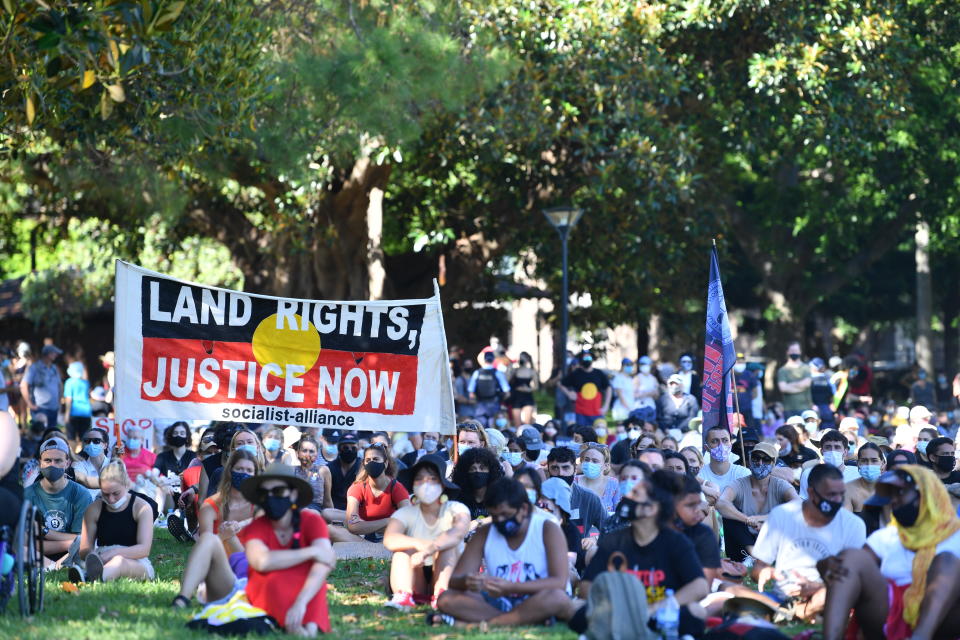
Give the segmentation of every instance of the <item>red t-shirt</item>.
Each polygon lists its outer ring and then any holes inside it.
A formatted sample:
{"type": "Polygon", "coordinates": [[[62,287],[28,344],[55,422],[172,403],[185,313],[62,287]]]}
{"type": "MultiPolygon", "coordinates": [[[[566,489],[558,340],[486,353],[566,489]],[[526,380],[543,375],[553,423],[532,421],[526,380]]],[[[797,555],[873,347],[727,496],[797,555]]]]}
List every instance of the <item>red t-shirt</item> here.
{"type": "Polygon", "coordinates": [[[378,496],[374,496],[370,484],[355,482],[348,491],[347,498],[352,497],[358,500],[359,504],[358,516],[363,520],[368,521],[390,518],[397,509],[400,502],[409,499],[409,492],[398,482],[394,479],[386,490],[378,496]]]}
{"type": "MultiPolygon", "coordinates": [[[[311,560],[288,568],[262,573],[250,566],[246,593],[249,601],[253,606],[264,610],[282,625],[285,621],[287,612],[297,598],[313,564],[311,560]]],[[[238,537],[245,546],[249,540],[258,539],[272,551],[292,549],[292,543],[284,546],[279,543],[270,520],[265,516],[260,516],[239,532],[238,537]]],[[[308,509],[300,509],[300,548],[310,546],[314,540],[328,538],[328,527],[320,514],[308,509]]],[[[331,630],[326,597],[327,587],[326,582],[308,604],[302,623],[315,622],[321,631],[328,634],[331,630]]]]}
{"type": "Polygon", "coordinates": [[[153,468],[157,455],[151,451],[141,447],[140,454],[136,457],[130,457],[128,449],[122,459],[126,467],[131,482],[135,482],[137,477],[146,473],[153,468]]]}

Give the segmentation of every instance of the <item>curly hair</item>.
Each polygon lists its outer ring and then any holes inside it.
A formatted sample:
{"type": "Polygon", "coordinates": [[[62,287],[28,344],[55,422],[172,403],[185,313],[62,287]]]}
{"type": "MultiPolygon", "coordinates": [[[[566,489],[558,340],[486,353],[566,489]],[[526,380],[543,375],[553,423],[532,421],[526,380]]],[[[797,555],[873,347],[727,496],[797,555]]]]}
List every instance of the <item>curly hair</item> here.
{"type": "Polygon", "coordinates": [[[505,475],[496,456],[486,448],[473,448],[464,452],[457,462],[453,470],[452,479],[466,493],[473,487],[469,479],[469,473],[472,465],[479,464],[486,467],[489,473],[487,483],[487,488],[505,475]]]}

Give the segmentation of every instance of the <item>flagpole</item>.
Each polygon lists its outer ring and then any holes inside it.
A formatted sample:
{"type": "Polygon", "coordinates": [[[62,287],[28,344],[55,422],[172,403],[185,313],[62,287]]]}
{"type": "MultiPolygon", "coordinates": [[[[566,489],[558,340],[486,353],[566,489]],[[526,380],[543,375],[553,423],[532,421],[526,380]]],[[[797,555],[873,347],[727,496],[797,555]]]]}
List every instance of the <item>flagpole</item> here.
{"type": "Polygon", "coordinates": [[[746,458],[745,445],[743,433],[743,430],[745,426],[742,422],[742,414],[740,413],[739,402],[739,396],[735,381],[734,371],[731,368],[730,375],[730,382],[733,393],[736,413],[740,429],[740,438],[741,452],[744,462],[745,467],[749,468],[749,462],[746,458]]]}

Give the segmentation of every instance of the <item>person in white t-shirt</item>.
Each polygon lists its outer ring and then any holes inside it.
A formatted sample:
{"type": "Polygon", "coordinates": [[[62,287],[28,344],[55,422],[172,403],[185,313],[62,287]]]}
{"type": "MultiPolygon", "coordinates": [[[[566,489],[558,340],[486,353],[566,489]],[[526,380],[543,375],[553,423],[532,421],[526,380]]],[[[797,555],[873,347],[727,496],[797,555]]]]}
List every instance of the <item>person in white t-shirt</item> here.
{"type": "Polygon", "coordinates": [[[644,408],[648,408],[656,411],[656,404],[661,394],[660,382],[652,372],[652,360],[649,356],[645,355],[638,358],[638,372],[634,379],[634,388],[633,392],[635,401],[634,409],[644,408]]]}
{"type": "MultiPolygon", "coordinates": [[[[729,430],[724,426],[717,425],[708,429],[704,437],[710,457],[709,464],[703,465],[699,473],[698,478],[705,482],[709,482],[712,486],[717,488],[719,496],[728,487],[733,485],[738,479],[751,476],[751,472],[744,466],[733,464],[730,460],[732,449],[732,442],[729,430]]],[[[707,498],[711,505],[715,503],[715,499],[708,493],[707,498]]]]}
{"type": "Polygon", "coordinates": [[[904,465],[882,475],[878,481],[876,493],[866,504],[891,507],[894,518],[890,525],[873,533],[862,549],[850,549],[820,562],[818,567],[828,588],[822,634],[826,640],[839,640],[846,635],[851,609],[855,612],[854,622],[866,638],[902,639],[953,638],[960,636],[960,523],[945,487],[931,470],[915,465],[904,465]]]}
{"type": "MultiPolygon", "coordinates": [[[[850,466],[845,464],[845,458],[849,446],[847,438],[837,430],[831,429],[822,433],[818,443],[824,463],[835,467],[843,474],[845,483],[860,479],[858,466],[850,466]]],[[[800,496],[803,500],[808,498],[807,490],[809,477],[812,466],[803,469],[800,479],[800,496]]]]}
{"type": "Polygon", "coordinates": [[[773,580],[777,589],[784,595],[793,598],[795,617],[809,621],[822,611],[825,603],[826,591],[817,569],[817,563],[846,549],[857,549],[862,547],[866,539],[865,524],[859,517],[842,508],[845,494],[845,483],[839,470],[832,465],[821,464],[813,468],[810,475],[809,498],[803,502],[793,501],[772,509],[758,536],[753,552],[756,561],[754,572],[759,591],[763,592],[767,583],[773,580]]]}
{"type": "Polygon", "coordinates": [[[444,477],[445,463],[437,454],[423,455],[406,473],[411,482],[415,503],[399,509],[392,514],[385,530],[383,542],[386,549],[393,552],[390,575],[390,582],[393,596],[386,606],[398,609],[413,609],[417,604],[416,599],[429,600],[434,608],[440,594],[447,589],[454,568],[463,549],[463,542],[470,525],[470,511],[464,504],[449,499],[445,492],[456,490],[457,486],[444,477]]]}
{"type": "Polygon", "coordinates": [[[615,421],[621,422],[626,419],[635,407],[634,390],[634,382],[635,366],[631,358],[624,358],[622,362],[621,371],[615,374],[610,382],[613,390],[613,401],[611,409],[612,415],[615,421]]]}

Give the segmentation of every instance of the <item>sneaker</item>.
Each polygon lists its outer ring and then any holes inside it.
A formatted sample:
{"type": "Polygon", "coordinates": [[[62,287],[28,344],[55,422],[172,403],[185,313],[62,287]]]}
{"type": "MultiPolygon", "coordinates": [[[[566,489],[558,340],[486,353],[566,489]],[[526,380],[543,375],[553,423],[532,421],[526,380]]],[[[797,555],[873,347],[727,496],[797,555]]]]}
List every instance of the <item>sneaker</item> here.
{"type": "Polygon", "coordinates": [[[76,584],[85,582],[85,572],[83,568],[78,565],[73,565],[68,568],[68,578],[71,583],[76,584]]]}
{"type": "Polygon", "coordinates": [[[194,543],[193,537],[189,534],[183,521],[180,517],[175,514],[170,514],[167,519],[167,528],[171,535],[178,541],[182,543],[190,544],[194,543]]]}
{"type": "Polygon", "coordinates": [[[103,567],[103,563],[100,557],[95,553],[91,553],[86,557],[85,564],[85,572],[87,581],[92,582],[96,582],[102,580],[103,567]]]}
{"type": "Polygon", "coordinates": [[[398,609],[398,610],[415,608],[416,604],[411,593],[399,592],[395,592],[392,597],[391,600],[387,602],[385,606],[391,608],[398,609]]]}

